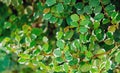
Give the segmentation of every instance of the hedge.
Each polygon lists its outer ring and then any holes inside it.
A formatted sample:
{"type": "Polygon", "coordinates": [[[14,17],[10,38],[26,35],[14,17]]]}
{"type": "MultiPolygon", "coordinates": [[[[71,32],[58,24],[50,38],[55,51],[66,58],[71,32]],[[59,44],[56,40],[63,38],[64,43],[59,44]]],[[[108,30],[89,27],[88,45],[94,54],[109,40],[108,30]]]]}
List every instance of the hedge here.
{"type": "Polygon", "coordinates": [[[0,73],[120,73],[120,25],[119,27],[120,21],[120,5],[119,7],[120,1],[118,0],[0,0],[0,73]]]}

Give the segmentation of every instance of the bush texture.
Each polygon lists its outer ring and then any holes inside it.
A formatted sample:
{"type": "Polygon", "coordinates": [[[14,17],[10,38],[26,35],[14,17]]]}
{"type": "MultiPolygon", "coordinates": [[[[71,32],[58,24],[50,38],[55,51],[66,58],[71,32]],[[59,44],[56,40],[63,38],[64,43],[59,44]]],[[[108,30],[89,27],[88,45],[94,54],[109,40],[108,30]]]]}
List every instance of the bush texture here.
{"type": "Polygon", "coordinates": [[[0,0],[0,73],[120,73],[120,25],[119,27],[120,19],[120,1],[118,0],[0,0]]]}

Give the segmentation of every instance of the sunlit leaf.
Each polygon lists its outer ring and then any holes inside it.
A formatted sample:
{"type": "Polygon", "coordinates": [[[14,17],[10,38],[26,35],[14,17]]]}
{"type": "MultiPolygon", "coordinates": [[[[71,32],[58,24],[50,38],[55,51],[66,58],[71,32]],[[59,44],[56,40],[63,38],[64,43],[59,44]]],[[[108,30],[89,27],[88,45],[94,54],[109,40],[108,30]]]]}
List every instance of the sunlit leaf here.
{"type": "Polygon", "coordinates": [[[56,44],[57,46],[58,47],[62,49],[64,49],[65,44],[64,40],[58,40],[56,44]]]}
{"type": "Polygon", "coordinates": [[[55,4],[56,2],[56,0],[46,0],[46,4],[49,6],[51,6],[55,4]]]}
{"type": "Polygon", "coordinates": [[[55,57],[60,57],[62,54],[61,50],[59,49],[55,49],[53,53],[55,57]]]}
{"type": "Polygon", "coordinates": [[[77,14],[73,14],[72,13],[71,18],[73,21],[78,21],[79,20],[79,16],[77,14]]]}
{"type": "Polygon", "coordinates": [[[115,61],[118,63],[120,63],[120,53],[119,51],[115,57],[115,61]]]}

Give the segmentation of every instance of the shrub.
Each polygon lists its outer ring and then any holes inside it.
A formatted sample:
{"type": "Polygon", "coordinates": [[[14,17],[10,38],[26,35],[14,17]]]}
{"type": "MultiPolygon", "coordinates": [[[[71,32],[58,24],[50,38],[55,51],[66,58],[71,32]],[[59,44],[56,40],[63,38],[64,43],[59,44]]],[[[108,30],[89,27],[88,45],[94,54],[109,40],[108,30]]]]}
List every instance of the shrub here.
{"type": "Polygon", "coordinates": [[[14,73],[14,72],[31,73],[114,73],[119,73],[120,71],[120,48],[119,50],[120,44],[120,30],[119,26],[120,20],[120,11],[119,13],[120,8],[119,5],[120,1],[118,0],[0,0],[0,53],[1,51],[0,66],[1,67],[0,71],[6,73],[7,71],[8,70],[14,73]]]}

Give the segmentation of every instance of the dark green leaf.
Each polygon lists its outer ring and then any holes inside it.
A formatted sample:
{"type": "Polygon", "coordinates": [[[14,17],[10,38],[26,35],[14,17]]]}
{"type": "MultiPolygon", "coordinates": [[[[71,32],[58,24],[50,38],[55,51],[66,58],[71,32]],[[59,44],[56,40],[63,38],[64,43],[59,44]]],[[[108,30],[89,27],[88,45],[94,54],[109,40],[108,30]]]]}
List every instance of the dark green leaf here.
{"type": "Polygon", "coordinates": [[[7,29],[11,27],[13,25],[9,22],[5,22],[4,24],[4,28],[7,29]]]}
{"type": "Polygon", "coordinates": [[[99,21],[104,18],[104,14],[100,13],[96,15],[95,15],[94,19],[99,21]]]}
{"type": "Polygon", "coordinates": [[[92,12],[91,7],[90,9],[90,5],[89,7],[88,5],[84,7],[84,12],[88,14],[91,14],[92,12]]]}
{"type": "Polygon", "coordinates": [[[100,13],[102,11],[102,7],[100,6],[96,6],[94,10],[94,13],[100,13]]]}
{"type": "Polygon", "coordinates": [[[89,0],[89,4],[91,7],[95,7],[99,5],[100,4],[99,0],[89,0]]]}

